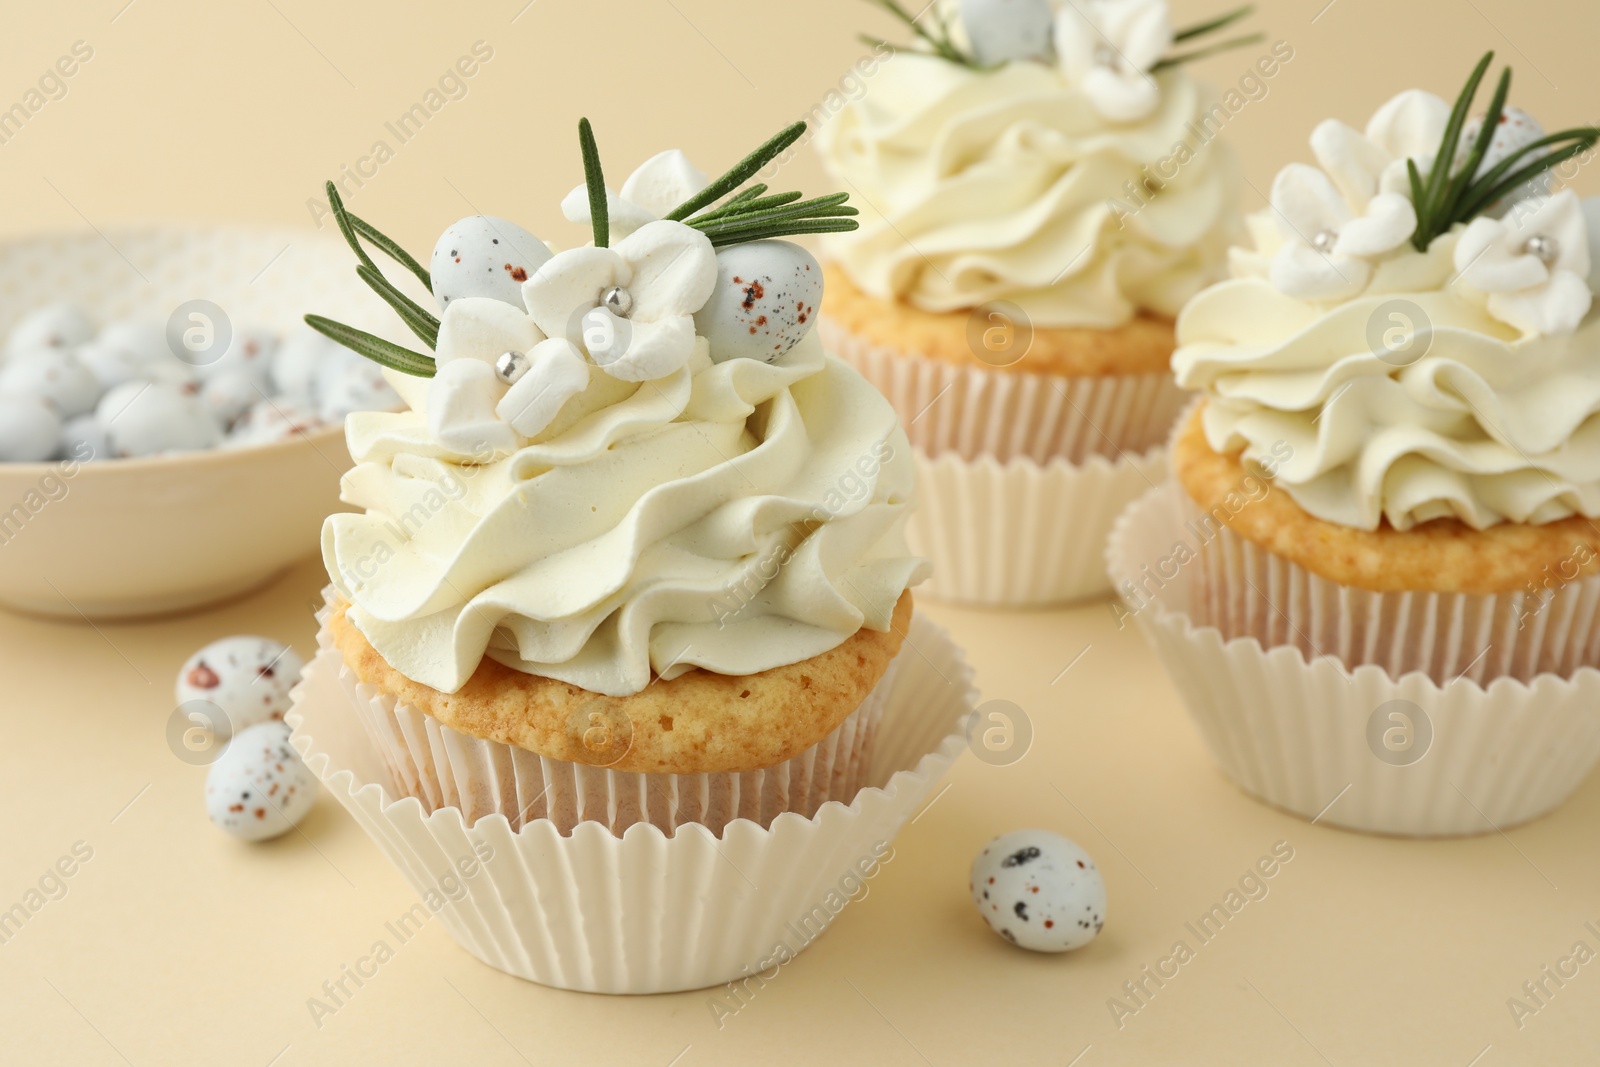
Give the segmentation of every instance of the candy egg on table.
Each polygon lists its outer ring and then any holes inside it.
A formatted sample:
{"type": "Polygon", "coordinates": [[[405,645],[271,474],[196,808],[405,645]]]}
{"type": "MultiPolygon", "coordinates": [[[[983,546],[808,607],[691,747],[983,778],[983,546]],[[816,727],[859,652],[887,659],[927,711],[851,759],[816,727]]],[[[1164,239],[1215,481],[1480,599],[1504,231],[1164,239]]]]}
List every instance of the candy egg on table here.
{"type": "Polygon", "coordinates": [[[717,252],[718,280],[710,300],[694,315],[697,333],[709,340],[712,358],[719,363],[736,358],[751,358],[770,363],[782,357],[812,330],[823,293],[822,269],[808,251],[790,242],[771,240],[732,245],[717,252]]]}
{"type": "Polygon", "coordinates": [[[434,295],[441,309],[459,297],[485,297],[522,307],[521,285],[554,256],[542,240],[518,225],[494,216],[469,216],[454,223],[443,232],[432,253],[429,269],[434,295]]]}
{"type": "Polygon", "coordinates": [[[223,638],[194,653],[181,667],[174,692],[178,706],[200,699],[215,705],[225,713],[232,733],[261,723],[280,719],[290,706],[290,692],[299,679],[304,664],[300,656],[289,646],[266,637],[243,635],[223,638]]]}
{"type": "Polygon", "coordinates": [[[88,462],[107,459],[111,454],[110,441],[95,414],[86,414],[70,420],[64,424],[60,437],[59,455],[67,459],[88,462]]]}
{"type": "Polygon", "coordinates": [[[40,462],[50,459],[58,449],[63,428],[60,417],[50,405],[39,397],[28,394],[0,394],[0,462],[40,462]]]}
{"type": "Polygon", "coordinates": [[[961,0],[960,8],[961,20],[970,42],[974,58],[982,65],[992,66],[1011,61],[1048,59],[1053,51],[1054,13],[1049,0],[961,0]]]}
{"type": "Polygon", "coordinates": [[[96,414],[108,437],[112,456],[126,458],[173,452],[204,450],[216,446],[222,438],[221,430],[198,397],[166,383],[130,382],[108,392],[96,409],[96,414]]]}
{"type": "Polygon", "coordinates": [[[209,768],[206,781],[206,808],[211,821],[230,836],[249,841],[261,841],[285,834],[305,818],[313,805],[318,791],[317,781],[289,743],[291,728],[283,722],[266,722],[238,732],[209,768]]]}
{"type": "Polygon", "coordinates": [[[8,339],[7,350],[13,352],[37,347],[68,348],[84,343],[95,335],[94,322],[82,308],[66,301],[39,308],[23,317],[13,329],[8,339]]]}
{"type": "Polygon", "coordinates": [[[62,418],[69,419],[93,410],[104,390],[99,379],[70,350],[59,348],[38,347],[13,351],[0,371],[0,392],[35,395],[48,402],[62,418]]]}
{"type": "Polygon", "coordinates": [[[1022,948],[1042,952],[1064,952],[1084,946],[1094,939],[1103,927],[1107,901],[1104,881],[1089,854],[1064,836],[1043,830],[1018,830],[993,839],[973,861],[969,885],[974,903],[993,931],[1022,948]]]}

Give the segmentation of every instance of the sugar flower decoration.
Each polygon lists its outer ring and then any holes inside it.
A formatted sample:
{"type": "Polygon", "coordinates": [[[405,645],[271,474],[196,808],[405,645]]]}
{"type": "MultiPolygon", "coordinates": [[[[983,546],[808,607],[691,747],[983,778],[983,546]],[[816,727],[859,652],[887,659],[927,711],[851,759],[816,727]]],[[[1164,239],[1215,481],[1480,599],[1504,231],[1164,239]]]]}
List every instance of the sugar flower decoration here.
{"type": "Polygon", "coordinates": [[[523,298],[533,322],[547,335],[563,339],[582,349],[608,374],[625,381],[645,381],[666,377],[688,364],[696,335],[693,315],[705,305],[714,291],[717,275],[716,253],[708,237],[689,225],[668,221],[649,221],[611,248],[581,247],[558,254],[523,285],[523,298]]]}
{"type": "Polygon", "coordinates": [[[1491,315],[1529,334],[1565,335],[1576,329],[1591,307],[1592,295],[1587,280],[1591,267],[1588,229],[1582,204],[1573,192],[1567,189],[1553,196],[1528,198],[1517,202],[1502,220],[1480,215],[1469,224],[1455,247],[1455,265],[1462,285],[1488,294],[1487,307],[1491,315]]]}
{"type": "Polygon", "coordinates": [[[1425,92],[1409,91],[1392,99],[1376,112],[1363,133],[1332,119],[1315,128],[1310,143],[1321,168],[1297,163],[1286,166],[1275,179],[1271,199],[1284,242],[1271,263],[1270,278],[1277,288],[1290,295],[1309,299],[1338,300],[1363,291],[1372,276],[1372,260],[1402,246],[1416,232],[1417,216],[1410,198],[1404,193],[1407,158],[1429,166],[1449,116],[1449,106],[1441,99],[1425,92]]]}
{"type": "Polygon", "coordinates": [[[440,446],[482,463],[519,451],[548,426],[567,400],[586,389],[590,370],[580,353],[564,338],[549,339],[523,310],[492,298],[470,297],[453,300],[441,317],[436,354],[437,372],[428,386],[427,419],[430,434],[440,446]]]}
{"type": "Polygon", "coordinates": [[[1055,45],[1060,69],[1069,83],[1080,86],[1099,114],[1113,122],[1135,122],[1155,111],[1161,92],[1150,72],[1172,46],[1174,37],[1166,0],[1077,0],[1068,3],[1056,14],[1055,45]]]}

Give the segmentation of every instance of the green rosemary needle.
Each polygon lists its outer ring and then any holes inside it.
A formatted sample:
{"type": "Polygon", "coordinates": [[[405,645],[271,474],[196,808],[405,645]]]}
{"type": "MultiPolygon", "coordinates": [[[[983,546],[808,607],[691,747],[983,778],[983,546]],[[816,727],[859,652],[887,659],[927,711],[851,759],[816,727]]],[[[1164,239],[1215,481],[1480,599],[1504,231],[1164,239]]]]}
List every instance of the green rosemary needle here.
{"type": "Polygon", "coordinates": [[[376,336],[324,317],[311,314],[305,316],[305,322],[312,328],[357,353],[381,365],[412,376],[430,378],[436,374],[436,364],[432,358],[397,345],[376,336]]]}

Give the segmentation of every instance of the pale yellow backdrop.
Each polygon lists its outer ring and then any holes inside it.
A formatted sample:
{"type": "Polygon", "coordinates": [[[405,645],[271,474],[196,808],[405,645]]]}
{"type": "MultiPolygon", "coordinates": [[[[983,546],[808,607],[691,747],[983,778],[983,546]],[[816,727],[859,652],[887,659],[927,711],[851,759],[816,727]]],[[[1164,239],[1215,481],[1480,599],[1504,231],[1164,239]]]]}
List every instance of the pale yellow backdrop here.
{"type": "MultiPolygon", "coordinates": [[[[1525,828],[1459,842],[1415,843],[1364,838],[1282,816],[1243,797],[1213,770],[1172,689],[1133,630],[1117,631],[1105,606],[1013,617],[932,608],[970,650],[986,695],[1015,701],[1034,719],[1034,748],[1011,768],[959,762],[948,791],[897,840],[895,858],[822,941],[720,1029],[704,993],[626,1001],[548,991],[496,973],[459,951],[436,923],[415,937],[337,1015],[314,1024],[306,1005],[413,903],[407,887],[342,811],[325,797],[300,834],[258,849],[227,841],[204,821],[201,770],[176,761],[164,742],[173,673],[190,650],[226,632],[266,632],[312,651],[308,603],[323,580],[309,561],[271,589],[205,616],[101,629],[0,617],[0,909],[23,897],[79,841],[93,853],[19,935],[0,944],[0,1062],[35,1064],[802,1064],[1553,1064],[1595,1062],[1600,963],[1587,965],[1519,1028],[1505,1004],[1600,925],[1600,782],[1591,780],[1561,812],[1525,828]],[[1027,824],[1068,833],[1099,857],[1112,901],[1105,935],[1064,959],[1023,955],[985,931],[966,899],[965,863],[990,835],[1027,824]],[[1120,1030],[1106,1006],[1279,840],[1296,850],[1270,891],[1120,1030]]],[[[579,239],[554,205],[581,177],[573,127],[587,113],[615,172],[675,144],[713,171],[821,102],[863,50],[854,33],[896,31],[862,0],[547,0],[417,5],[266,0],[96,0],[92,3],[7,3],[0,11],[0,110],[21,99],[78,44],[91,52],[27,123],[0,142],[0,232],[191,217],[307,224],[322,178],[358,165],[380,139],[393,150],[351,202],[421,254],[448,221],[475,211],[505,215],[562,244],[579,239]],[[388,129],[479,43],[491,54],[405,145],[388,129]]],[[[1600,18],[1590,0],[1266,0],[1256,20],[1296,56],[1227,129],[1257,190],[1287,158],[1303,158],[1310,124],[1331,114],[1357,124],[1396,89],[1417,84],[1450,95],[1482,49],[1494,48],[1518,70],[1514,98],[1552,128],[1600,118],[1600,18]]],[[[1250,49],[1202,65],[1215,84],[1236,83],[1256,54],[1250,49]]],[[[794,187],[820,187],[821,171],[804,152],[783,173],[794,187]]],[[[1216,12],[1228,0],[1177,0],[1180,23],[1216,12]]]]}

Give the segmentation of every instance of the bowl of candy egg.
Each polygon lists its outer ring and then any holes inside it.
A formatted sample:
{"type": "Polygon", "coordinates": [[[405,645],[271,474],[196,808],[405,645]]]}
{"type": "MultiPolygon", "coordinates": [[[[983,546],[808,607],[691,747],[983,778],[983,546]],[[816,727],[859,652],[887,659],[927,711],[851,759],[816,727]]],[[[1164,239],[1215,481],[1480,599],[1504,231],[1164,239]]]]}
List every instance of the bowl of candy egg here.
{"type": "Polygon", "coordinates": [[[395,409],[401,403],[377,367],[307,327],[299,316],[309,307],[330,308],[381,335],[394,327],[385,307],[351,270],[346,247],[335,238],[299,230],[197,225],[143,227],[25,237],[0,243],[0,605],[27,613],[82,619],[126,619],[191,610],[246,593],[318,550],[320,523],[338,504],[340,478],[350,465],[341,425],[350,411],[395,409]]]}

